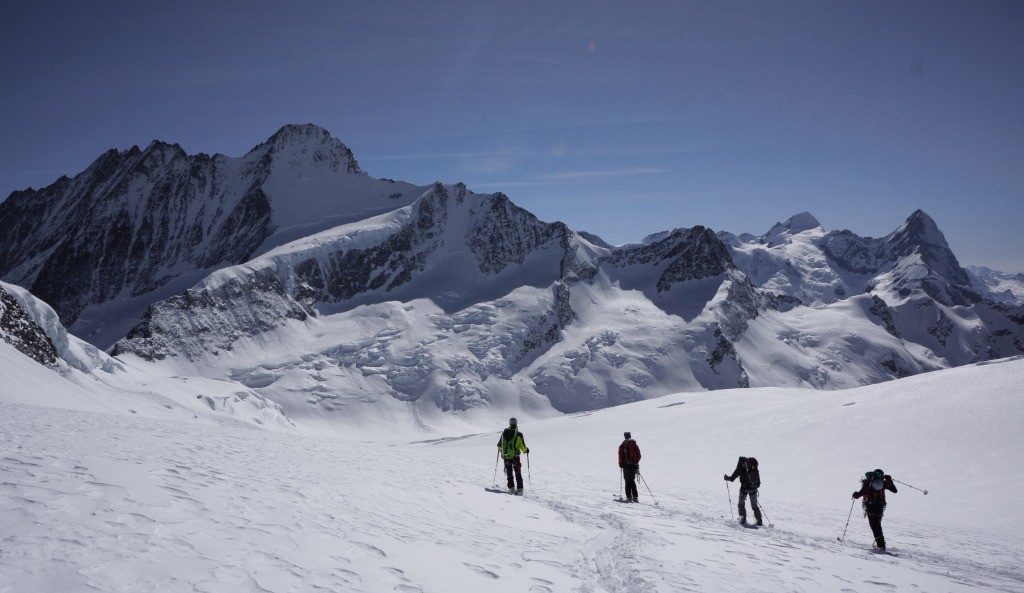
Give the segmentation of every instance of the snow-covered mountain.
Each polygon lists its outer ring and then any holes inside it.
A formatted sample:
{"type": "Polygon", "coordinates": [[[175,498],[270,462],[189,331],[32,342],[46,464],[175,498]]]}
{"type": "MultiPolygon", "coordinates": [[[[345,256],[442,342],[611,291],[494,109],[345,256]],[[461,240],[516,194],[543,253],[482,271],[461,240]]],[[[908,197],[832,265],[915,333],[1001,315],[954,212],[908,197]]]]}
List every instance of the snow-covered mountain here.
{"type": "Polygon", "coordinates": [[[971,282],[972,287],[987,300],[1012,305],[1019,305],[1024,304],[1024,274],[1009,274],[996,271],[986,267],[969,266],[965,269],[971,282]]]}
{"type": "Polygon", "coordinates": [[[462,186],[437,185],[408,207],[359,223],[347,225],[283,246],[245,264],[216,272],[184,295],[153,305],[140,325],[116,346],[116,354],[168,361],[184,372],[219,372],[276,394],[271,399],[302,398],[289,412],[306,407],[308,396],[283,386],[317,377],[329,411],[355,387],[358,399],[370,393],[457,410],[511,398],[513,406],[549,404],[564,412],[639,400],[674,386],[729,388],[746,381],[730,342],[760,310],[773,307],[776,299],[764,298],[736,271],[722,242],[703,227],[670,233],[658,241],[621,250],[596,245],[559,223],[545,224],[501,195],[475,195],[462,186]],[[700,320],[687,339],[694,355],[685,365],[667,364],[682,325],[678,315],[700,320]],[[284,363],[268,342],[283,345],[291,360],[301,351],[303,360],[284,363]],[[609,314],[633,316],[638,326],[602,319],[609,314]]]}
{"type": "Polygon", "coordinates": [[[682,391],[767,386],[848,388],[1024,352],[1024,310],[1020,304],[994,302],[978,294],[931,217],[918,210],[888,236],[877,239],[823,229],[812,215],[803,212],[759,235],[716,232],[701,226],[655,233],[639,243],[615,247],[590,234],[539,220],[502,194],[476,194],[461,184],[419,187],[369,178],[360,172],[349,150],[315,126],[288,126],[242,159],[187,157],[178,149],[157,143],[131,157],[114,152],[102,158],[133,163],[110,168],[107,180],[97,164],[74,180],[62,180],[36,197],[17,194],[0,206],[0,224],[14,236],[3,249],[10,274],[29,280],[79,315],[72,329],[120,338],[112,352],[124,361],[163,373],[226,381],[279,406],[290,417],[348,423],[362,407],[430,428],[447,412],[470,416],[483,410],[543,415],[597,409],[682,391]],[[66,206],[88,201],[99,215],[75,223],[101,234],[64,233],[75,240],[39,239],[30,229],[53,230],[62,210],[46,207],[47,197],[66,206]],[[110,212],[140,221],[128,242],[109,244],[110,212]],[[79,243],[88,239],[103,247],[97,257],[79,243]],[[182,175],[197,168],[231,176],[182,175]],[[153,212],[163,212],[157,234],[153,212]]]}
{"type": "Polygon", "coordinates": [[[312,125],[287,125],[241,158],[205,154],[187,155],[179,145],[153,141],[146,149],[109,150],[75,178],[62,177],[47,188],[15,192],[0,204],[0,279],[26,288],[53,307],[73,333],[105,348],[124,335],[150,303],[183,291],[209,273],[223,266],[241,263],[280,244],[343,223],[361,219],[408,204],[423,191],[409,184],[369,178],[359,167],[350,150],[324,130],[312,125]]]}
{"type": "Polygon", "coordinates": [[[570,412],[607,407],[677,391],[787,385],[829,389],[852,387],[1022,352],[1020,312],[972,296],[953,255],[927,215],[919,211],[886,239],[862,239],[850,233],[825,233],[810,215],[801,215],[760,237],[741,238],[696,227],[657,234],[640,244],[611,247],[556,223],[543,223],[501,194],[475,195],[462,185],[436,185],[410,206],[362,222],[341,226],[278,248],[243,265],[222,269],[183,294],[154,305],[115,351],[182,372],[235,379],[281,405],[291,417],[346,415],[369,399],[406,401],[421,419],[438,409],[464,412],[480,406],[570,412]],[[829,255],[842,243],[844,258],[829,255]]]}

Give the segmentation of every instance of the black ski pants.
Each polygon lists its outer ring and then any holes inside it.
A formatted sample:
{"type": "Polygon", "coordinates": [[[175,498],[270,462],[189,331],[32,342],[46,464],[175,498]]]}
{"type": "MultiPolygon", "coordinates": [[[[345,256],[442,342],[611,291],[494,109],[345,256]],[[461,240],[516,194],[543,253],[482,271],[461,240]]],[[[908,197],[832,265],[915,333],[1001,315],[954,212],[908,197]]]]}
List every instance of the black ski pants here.
{"type": "Polygon", "coordinates": [[[762,519],[760,508],[758,504],[758,490],[748,490],[741,487],[738,499],[738,505],[737,505],[739,517],[745,520],[746,516],[746,508],[745,501],[748,495],[750,498],[750,502],[753,512],[755,518],[758,523],[761,523],[762,519]]]}
{"type": "Polygon", "coordinates": [[[882,529],[882,524],[883,510],[866,510],[865,513],[874,538],[875,546],[880,549],[885,549],[886,546],[882,529]]]}
{"type": "Polygon", "coordinates": [[[627,500],[638,500],[638,491],[636,483],[636,478],[638,471],[638,467],[634,465],[627,465],[622,468],[625,485],[625,494],[627,500]]]}
{"type": "Polygon", "coordinates": [[[505,471],[507,478],[507,485],[509,489],[516,487],[521,490],[524,486],[523,477],[521,471],[521,463],[520,456],[516,455],[512,460],[505,460],[505,471]]]}

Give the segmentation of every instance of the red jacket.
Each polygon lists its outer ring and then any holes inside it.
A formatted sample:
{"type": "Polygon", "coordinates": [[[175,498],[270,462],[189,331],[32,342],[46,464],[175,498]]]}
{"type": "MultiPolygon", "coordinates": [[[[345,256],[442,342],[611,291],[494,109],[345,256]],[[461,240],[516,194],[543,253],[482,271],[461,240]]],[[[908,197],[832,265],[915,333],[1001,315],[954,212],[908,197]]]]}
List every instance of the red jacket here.
{"type": "Polygon", "coordinates": [[[618,462],[620,469],[630,465],[637,466],[641,458],[641,452],[635,440],[630,438],[623,441],[618,450],[618,462]]]}

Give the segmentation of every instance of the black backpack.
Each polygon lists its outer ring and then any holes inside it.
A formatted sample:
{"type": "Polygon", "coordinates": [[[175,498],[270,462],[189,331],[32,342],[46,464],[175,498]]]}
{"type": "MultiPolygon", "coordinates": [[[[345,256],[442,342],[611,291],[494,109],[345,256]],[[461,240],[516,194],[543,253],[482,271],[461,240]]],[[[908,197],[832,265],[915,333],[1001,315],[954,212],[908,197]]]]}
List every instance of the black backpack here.
{"type": "Polygon", "coordinates": [[[761,483],[758,468],[758,463],[755,457],[748,457],[745,464],[745,470],[748,480],[750,488],[757,490],[761,483]]]}

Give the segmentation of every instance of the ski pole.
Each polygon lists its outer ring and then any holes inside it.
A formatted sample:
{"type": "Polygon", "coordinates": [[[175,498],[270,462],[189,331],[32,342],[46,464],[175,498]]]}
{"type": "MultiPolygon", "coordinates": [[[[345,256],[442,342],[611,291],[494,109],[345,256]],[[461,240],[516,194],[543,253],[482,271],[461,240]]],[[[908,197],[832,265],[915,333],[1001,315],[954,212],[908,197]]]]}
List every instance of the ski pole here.
{"type": "Polygon", "coordinates": [[[492,479],[493,485],[497,486],[496,478],[496,474],[498,463],[499,455],[496,451],[496,458],[494,471],[494,475],[492,479]]]}
{"type": "Polygon", "coordinates": [[[731,493],[728,482],[726,482],[727,491],[727,495],[729,499],[729,506],[731,518],[733,520],[735,520],[735,516],[732,509],[731,497],[731,493]]]}
{"type": "Polygon", "coordinates": [[[758,502],[758,507],[764,516],[768,523],[769,528],[774,528],[774,525],[767,516],[766,512],[764,511],[763,507],[760,503],[760,499],[758,502]]]}
{"type": "Polygon", "coordinates": [[[530,459],[529,452],[526,453],[528,472],[528,484],[531,490],[532,490],[532,477],[530,471],[530,459]]]}
{"type": "Polygon", "coordinates": [[[620,468],[620,499],[623,498],[623,490],[624,472],[623,468],[620,468]]]}
{"type": "Polygon", "coordinates": [[[836,539],[841,542],[844,540],[845,536],[852,514],[853,507],[857,499],[851,500],[851,506],[847,521],[842,536],[836,539]]]}
{"type": "Polygon", "coordinates": [[[923,490],[921,489],[901,481],[893,479],[893,481],[898,483],[912,488],[919,491],[923,492],[924,496],[928,494],[928,490],[923,490]]]}
{"type": "Polygon", "coordinates": [[[645,488],[648,489],[650,495],[655,505],[658,505],[658,503],[642,475],[638,469],[637,474],[641,479],[645,485],[645,488]]]}

